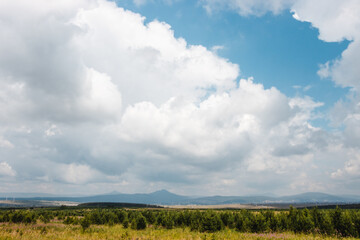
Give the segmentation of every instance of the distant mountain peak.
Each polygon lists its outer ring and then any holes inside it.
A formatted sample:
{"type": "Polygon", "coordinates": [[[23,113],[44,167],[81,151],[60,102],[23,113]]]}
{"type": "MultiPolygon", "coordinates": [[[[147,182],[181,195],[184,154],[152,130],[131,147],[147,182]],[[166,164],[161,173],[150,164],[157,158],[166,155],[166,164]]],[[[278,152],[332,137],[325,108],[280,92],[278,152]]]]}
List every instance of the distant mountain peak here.
{"type": "Polygon", "coordinates": [[[0,194],[0,198],[5,199],[9,197],[34,200],[68,201],[77,202],[111,202],[134,203],[150,204],[171,205],[177,205],[182,204],[186,205],[191,204],[205,205],[228,204],[251,204],[292,203],[360,203],[360,196],[341,196],[318,192],[307,192],[295,195],[274,197],[262,196],[219,196],[191,197],[182,195],[178,195],[165,189],[160,190],[149,193],[142,193],[128,194],[115,191],[106,194],[91,196],[68,197],[52,196],[45,197],[38,193],[35,197],[30,194],[20,193],[14,194],[6,193],[0,194]]]}
{"type": "Polygon", "coordinates": [[[172,193],[165,189],[161,189],[161,190],[156,191],[150,194],[155,195],[177,195],[173,193],[172,193]]]}
{"type": "Polygon", "coordinates": [[[161,190],[156,191],[153,193],[171,193],[169,191],[165,189],[161,189],[161,190]]]}

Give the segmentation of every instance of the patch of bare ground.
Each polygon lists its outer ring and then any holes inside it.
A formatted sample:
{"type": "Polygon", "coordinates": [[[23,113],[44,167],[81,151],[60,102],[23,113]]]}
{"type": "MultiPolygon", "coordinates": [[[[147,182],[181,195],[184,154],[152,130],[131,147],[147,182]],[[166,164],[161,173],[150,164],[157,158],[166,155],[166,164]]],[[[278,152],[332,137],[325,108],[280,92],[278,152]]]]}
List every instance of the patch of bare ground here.
{"type": "Polygon", "coordinates": [[[62,201],[58,201],[38,200],[0,200],[0,206],[5,207],[48,207],[67,206],[76,206],[80,204],[78,202],[62,201]]]}

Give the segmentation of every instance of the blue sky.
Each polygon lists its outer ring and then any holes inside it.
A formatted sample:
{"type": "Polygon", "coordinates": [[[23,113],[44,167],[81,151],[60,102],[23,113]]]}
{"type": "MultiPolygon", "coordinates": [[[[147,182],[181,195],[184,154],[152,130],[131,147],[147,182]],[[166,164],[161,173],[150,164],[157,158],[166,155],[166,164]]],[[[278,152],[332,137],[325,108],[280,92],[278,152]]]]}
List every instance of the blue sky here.
{"type": "Polygon", "coordinates": [[[312,191],[332,193],[359,194],[360,164],[360,68],[360,3],[356,0],[320,0],[315,3],[309,0],[196,0],[126,0],[122,1],[94,0],[54,0],[15,1],[3,0],[0,4],[0,179],[0,192],[37,192],[85,195],[116,191],[131,193],[167,189],[178,194],[201,195],[245,195],[270,193],[282,195],[312,191]]]}
{"type": "MultiPolygon", "coordinates": [[[[240,78],[254,77],[254,81],[263,84],[266,88],[275,87],[290,97],[307,95],[320,102],[325,104],[317,110],[319,115],[326,114],[333,105],[341,99],[345,99],[349,89],[340,87],[329,79],[321,79],[318,75],[319,65],[333,59],[340,58],[342,52],[347,48],[349,41],[345,40],[338,42],[325,42],[318,38],[319,33],[318,29],[313,27],[307,22],[300,22],[293,18],[293,13],[286,11],[276,14],[269,12],[261,16],[243,16],[231,11],[219,11],[208,13],[202,5],[195,1],[176,1],[172,2],[160,1],[147,2],[139,5],[131,1],[115,1],[118,6],[137,12],[146,17],[146,22],[152,21],[156,19],[170,24],[176,37],[184,38],[189,44],[206,46],[209,50],[217,46],[222,47],[216,51],[218,55],[228,59],[232,62],[239,64],[241,72],[240,78]]],[[[321,119],[317,118],[312,120],[313,125],[331,130],[335,127],[326,118],[321,119]]]]}
{"type": "Polygon", "coordinates": [[[293,18],[291,11],[286,11],[276,14],[269,12],[262,16],[243,16],[231,11],[208,13],[197,1],[176,1],[171,3],[160,1],[151,2],[136,6],[133,1],[116,1],[117,5],[141,14],[146,17],[146,21],[159,20],[170,24],[176,36],[184,38],[189,44],[205,46],[210,49],[215,46],[222,46],[223,49],[218,50],[218,55],[227,58],[232,62],[240,65],[241,78],[254,77],[255,82],[261,83],[267,88],[274,86],[289,96],[301,95],[306,94],[318,101],[324,102],[327,109],[346,94],[349,90],[336,86],[333,82],[321,80],[317,73],[319,66],[329,60],[339,58],[350,42],[346,40],[339,42],[325,42],[318,39],[319,31],[306,22],[300,22],[293,18]],[[305,93],[293,86],[312,87],[305,93]]]}

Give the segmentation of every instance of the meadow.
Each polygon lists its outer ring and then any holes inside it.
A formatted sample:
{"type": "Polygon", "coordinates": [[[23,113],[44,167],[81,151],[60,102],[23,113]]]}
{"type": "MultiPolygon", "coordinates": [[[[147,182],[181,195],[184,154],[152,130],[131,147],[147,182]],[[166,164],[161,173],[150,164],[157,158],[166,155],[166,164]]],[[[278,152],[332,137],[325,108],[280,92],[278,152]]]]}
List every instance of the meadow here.
{"type": "Polygon", "coordinates": [[[191,210],[157,209],[126,209],[66,208],[62,207],[50,209],[22,209],[0,210],[0,239],[139,239],[337,239],[341,238],[352,239],[359,239],[360,233],[360,210],[342,210],[338,208],[330,210],[308,209],[299,210],[294,208],[282,211],[272,210],[191,210]]]}

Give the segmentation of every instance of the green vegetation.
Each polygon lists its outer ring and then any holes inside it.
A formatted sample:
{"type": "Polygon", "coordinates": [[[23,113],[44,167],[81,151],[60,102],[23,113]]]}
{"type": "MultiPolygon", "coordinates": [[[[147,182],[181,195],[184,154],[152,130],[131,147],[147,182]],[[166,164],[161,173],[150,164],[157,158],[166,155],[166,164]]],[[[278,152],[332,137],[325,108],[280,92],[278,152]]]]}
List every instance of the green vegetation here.
{"type": "MultiPolygon", "coordinates": [[[[288,210],[281,211],[269,210],[184,210],[162,209],[86,209],[68,208],[46,209],[6,210],[0,210],[0,239],[7,239],[9,229],[16,229],[12,226],[20,226],[24,229],[32,229],[40,235],[47,235],[60,229],[66,232],[73,228],[77,235],[77,230],[84,234],[88,234],[107,229],[111,232],[116,230],[122,234],[131,233],[132,238],[136,232],[145,239],[153,239],[152,235],[160,233],[166,234],[179,233],[191,236],[190,240],[197,237],[218,236],[226,234],[242,236],[248,235],[250,240],[254,236],[267,236],[285,234],[293,237],[306,235],[316,237],[337,237],[360,237],[360,210],[344,210],[337,208],[332,210],[306,209],[299,210],[292,207],[288,210]]],[[[257,238],[253,239],[272,239],[270,238],[257,238]]],[[[168,239],[160,237],[155,239],[168,239]]]]}

